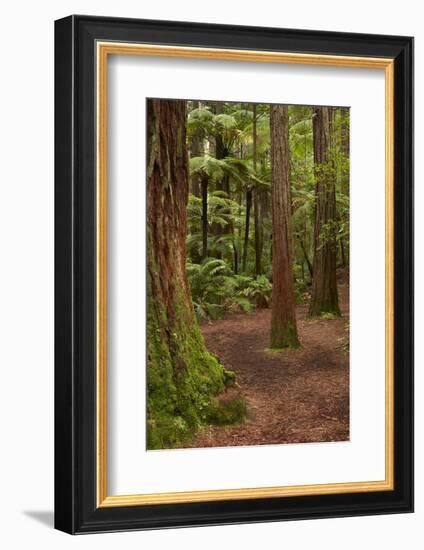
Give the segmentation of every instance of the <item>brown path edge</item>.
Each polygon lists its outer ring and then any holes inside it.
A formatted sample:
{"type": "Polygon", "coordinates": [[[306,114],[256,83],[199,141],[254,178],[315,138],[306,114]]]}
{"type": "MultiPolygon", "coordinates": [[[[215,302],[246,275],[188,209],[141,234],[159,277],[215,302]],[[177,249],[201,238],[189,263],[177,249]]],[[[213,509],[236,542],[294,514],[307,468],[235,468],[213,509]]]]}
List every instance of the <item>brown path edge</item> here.
{"type": "Polygon", "coordinates": [[[274,353],[269,351],[270,309],[260,309],[248,314],[235,314],[223,319],[204,323],[201,327],[208,349],[217,355],[226,368],[236,371],[238,387],[227,390],[219,399],[244,398],[247,404],[247,420],[243,423],[226,427],[208,426],[202,429],[187,447],[215,447],[341,441],[349,440],[349,356],[342,346],[347,335],[349,315],[349,290],[347,285],[339,285],[339,298],[342,317],[334,319],[307,319],[307,305],[296,305],[296,312],[301,348],[274,353]]]}

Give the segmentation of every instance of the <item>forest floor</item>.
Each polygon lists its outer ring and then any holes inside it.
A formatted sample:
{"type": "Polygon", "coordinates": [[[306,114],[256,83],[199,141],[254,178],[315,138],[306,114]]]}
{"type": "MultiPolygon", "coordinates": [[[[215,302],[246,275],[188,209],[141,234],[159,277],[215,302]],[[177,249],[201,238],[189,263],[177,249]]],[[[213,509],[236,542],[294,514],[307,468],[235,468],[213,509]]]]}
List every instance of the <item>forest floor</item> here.
{"type": "Polygon", "coordinates": [[[222,319],[203,324],[201,327],[208,349],[217,355],[226,368],[235,371],[237,378],[237,387],[228,389],[219,398],[225,400],[243,397],[247,405],[247,417],[245,422],[228,426],[206,426],[188,446],[193,447],[214,447],[271,444],[335,441],[349,440],[349,354],[342,348],[347,336],[349,293],[348,284],[339,284],[339,302],[343,317],[332,319],[307,319],[308,305],[296,306],[297,325],[301,345],[300,349],[277,352],[268,352],[271,310],[260,309],[248,314],[235,314],[222,319]]]}

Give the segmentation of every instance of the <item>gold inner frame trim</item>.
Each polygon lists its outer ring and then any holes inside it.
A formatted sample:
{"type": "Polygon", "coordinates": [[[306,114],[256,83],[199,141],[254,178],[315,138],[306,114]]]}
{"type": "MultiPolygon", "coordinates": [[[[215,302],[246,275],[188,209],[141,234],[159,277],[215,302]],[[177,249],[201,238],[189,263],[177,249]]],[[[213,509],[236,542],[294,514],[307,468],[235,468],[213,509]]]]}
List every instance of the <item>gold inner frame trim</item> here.
{"type": "Polygon", "coordinates": [[[96,344],[97,374],[97,507],[112,507],[247,499],[385,491],[394,489],[394,60],[387,58],[358,57],[245,50],[166,46],[146,44],[98,41],[96,45],[97,63],[97,181],[97,338],[96,344]],[[253,488],[109,496],[107,492],[107,67],[108,55],[130,55],[257,62],[360,68],[385,69],[385,121],[386,131],[385,186],[385,246],[386,318],[385,337],[386,344],[385,387],[385,480],[253,488]]]}

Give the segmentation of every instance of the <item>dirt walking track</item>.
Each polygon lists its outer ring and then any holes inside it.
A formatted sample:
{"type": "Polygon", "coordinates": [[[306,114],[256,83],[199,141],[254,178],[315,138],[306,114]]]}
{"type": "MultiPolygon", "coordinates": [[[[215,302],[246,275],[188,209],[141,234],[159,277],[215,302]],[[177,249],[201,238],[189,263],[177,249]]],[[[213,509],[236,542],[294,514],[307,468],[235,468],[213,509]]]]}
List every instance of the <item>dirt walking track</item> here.
{"type": "Polygon", "coordinates": [[[250,314],[238,314],[202,325],[202,330],[208,348],[217,355],[226,367],[235,371],[239,387],[228,390],[221,398],[228,399],[239,396],[243,397],[247,403],[248,418],[245,423],[227,427],[208,427],[201,431],[190,446],[199,447],[270,444],[331,441],[340,441],[349,439],[349,366],[348,355],[343,349],[343,338],[347,335],[346,330],[348,315],[348,286],[339,286],[339,297],[343,317],[331,320],[320,319],[316,320],[307,319],[307,306],[296,306],[298,330],[302,346],[300,349],[274,353],[267,350],[269,343],[270,309],[257,310],[250,314]]]}

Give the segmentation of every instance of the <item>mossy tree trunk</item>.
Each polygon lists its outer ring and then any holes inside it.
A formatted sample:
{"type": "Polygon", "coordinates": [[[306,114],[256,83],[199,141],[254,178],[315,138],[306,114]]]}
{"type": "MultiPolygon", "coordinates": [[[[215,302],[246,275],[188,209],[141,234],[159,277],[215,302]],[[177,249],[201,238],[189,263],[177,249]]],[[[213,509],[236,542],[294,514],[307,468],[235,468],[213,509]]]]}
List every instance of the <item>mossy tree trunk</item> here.
{"type": "Polygon", "coordinates": [[[331,107],[319,107],[314,109],[313,120],[314,161],[316,185],[315,197],[313,277],[309,312],[310,316],[319,316],[325,313],[340,315],[338,300],[336,274],[337,251],[336,232],[337,217],[336,208],[335,171],[331,156],[331,107]]]}
{"type": "Polygon", "coordinates": [[[299,346],[296,323],[292,263],[292,245],[291,206],[289,171],[289,165],[288,106],[275,105],[270,107],[271,152],[272,178],[271,188],[272,196],[272,275],[273,279],[272,296],[271,329],[271,342],[270,347],[273,349],[294,348],[299,346]]]}
{"type": "Polygon", "coordinates": [[[212,396],[222,390],[229,375],[215,357],[207,351],[195,317],[186,274],[186,259],[185,244],[187,228],[187,205],[189,186],[186,140],[186,105],[185,101],[165,100],[148,100],[148,128],[147,213],[148,246],[147,301],[148,328],[147,333],[148,361],[147,377],[148,389],[148,448],[161,448],[175,446],[196,430],[205,419],[205,409],[212,396]]]}

